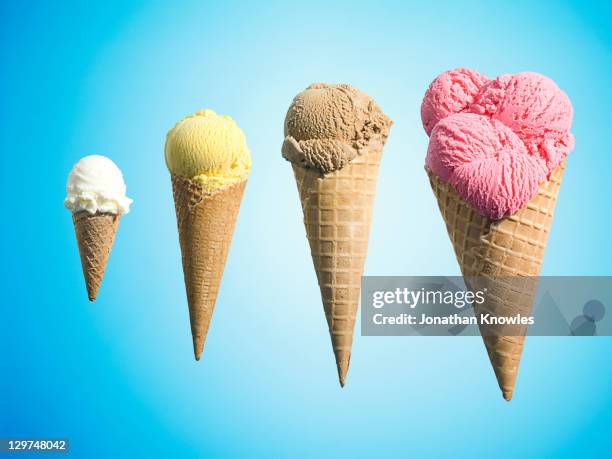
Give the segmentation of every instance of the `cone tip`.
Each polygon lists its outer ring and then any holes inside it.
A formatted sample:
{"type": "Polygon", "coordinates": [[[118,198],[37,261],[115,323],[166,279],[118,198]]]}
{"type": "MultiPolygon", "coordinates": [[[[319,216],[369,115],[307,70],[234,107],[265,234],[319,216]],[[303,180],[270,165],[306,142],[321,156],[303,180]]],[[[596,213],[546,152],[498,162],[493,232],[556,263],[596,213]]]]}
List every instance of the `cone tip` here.
{"type": "Polygon", "coordinates": [[[510,402],[512,398],[513,394],[513,391],[511,390],[503,390],[502,393],[503,393],[503,397],[506,401],[510,402]]]}
{"type": "Polygon", "coordinates": [[[92,286],[88,285],[86,285],[87,296],[89,301],[92,302],[94,302],[95,301],[97,297],[98,289],[92,286]]]}
{"type": "Polygon", "coordinates": [[[195,360],[198,361],[200,360],[203,350],[203,339],[201,339],[194,335],[193,340],[193,348],[195,360]]]}
{"type": "Polygon", "coordinates": [[[347,375],[349,367],[350,357],[348,359],[344,359],[337,362],[337,368],[339,380],[339,382],[342,388],[345,386],[346,382],[347,375]]]}

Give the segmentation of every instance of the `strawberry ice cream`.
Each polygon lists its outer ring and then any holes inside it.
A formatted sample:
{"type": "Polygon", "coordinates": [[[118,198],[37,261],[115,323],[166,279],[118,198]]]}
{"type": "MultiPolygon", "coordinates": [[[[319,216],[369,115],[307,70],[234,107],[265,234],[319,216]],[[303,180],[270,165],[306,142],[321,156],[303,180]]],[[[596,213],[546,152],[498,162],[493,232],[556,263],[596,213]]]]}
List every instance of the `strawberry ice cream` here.
{"type": "Polygon", "coordinates": [[[453,70],[447,71],[438,76],[430,85],[425,94],[421,107],[421,115],[423,126],[428,136],[436,124],[442,119],[448,116],[465,110],[469,108],[488,80],[486,77],[475,71],[464,68],[459,68],[453,70]]]}
{"type": "Polygon", "coordinates": [[[551,79],[532,72],[504,75],[490,81],[476,72],[464,68],[443,73],[432,82],[425,95],[421,108],[423,127],[430,137],[425,166],[444,181],[450,183],[463,198],[483,215],[493,220],[498,220],[512,215],[522,208],[537,193],[539,185],[546,180],[574,147],[574,137],[569,131],[572,120],[572,106],[567,96],[551,79]]]}
{"type": "Polygon", "coordinates": [[[537,191],[539,184],[546,176],[545,166],[534,157],[528,154],[526,147],[517,135],[509,128],[497,120],[469,113],[461,113],[445,118],[436,125],[430,141],[425,165],[435,174],[443,180],[451,183],[460,195],[483,215],[495,220],[511,215],[520,209],[537,191]]]}
{"type": "Polygon", "coordinates": [[[534,72],[522,72],[520,73],[503,75],[488,83],[479,95],[475,103],[470,107],[470,111],[497,119],[513,130],[525,144],[531,155],[542,157],[550,171],[557,167],[574,147],[574,137],[568,132],[572,122],[572,106],[567,95],[550,79],[534,72]]]}

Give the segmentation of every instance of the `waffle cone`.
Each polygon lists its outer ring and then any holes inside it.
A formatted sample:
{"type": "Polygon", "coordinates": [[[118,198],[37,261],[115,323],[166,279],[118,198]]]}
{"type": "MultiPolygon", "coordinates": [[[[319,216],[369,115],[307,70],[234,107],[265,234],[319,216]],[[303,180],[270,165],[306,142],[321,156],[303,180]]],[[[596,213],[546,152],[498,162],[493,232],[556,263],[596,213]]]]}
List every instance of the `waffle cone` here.
{"type": "Polygon", "coordinates": [[[204,191],[199,183],[173,174],[172,182],[184,276],[189,312],[195,359],[200,359],[211,320],[223,273],[246,181],[234,185],[211,194],[204,191]]]}
{"type": "MultiPolygon", "coordinates": [[[[564,168],[563,162],[551,175],[549,180],[541,184],[537,194],[517,213],[501,220],[493,221],[481,215],[459,195],[451,185],[444,182],[428,170],[428,175],[459,264],[467,285],[478,281],[480,288],[487,288],[486,302],[481,305],[475,304],[474,309],[477,317],[482,314],[501,315],[530,315],[537,288],[537,282],[546,246],[564,168]]],[[[484,343],[504,398],[509,401],[512,397],[525,338],[526,326],[524,332],[510,336],[503,336],[503,326],[488,326],[487,336],[483,333],[484,343]],[[496,333],[489,333],[493,327],[496,333]]]]}
{"type": "Polygon", "coordinates": [[[92,302],[96,299],[100,285],[102,281],[109,255],[111,251],[117,229],[119,224],[120,216],[115,214],[101,213],[91,214],[87,212],[78,212],[73,214],[73,222],[80,255],[81,263],[87,291],[88,299],[92,302]]]}
{"type": "Polygon", "coordinates": [[[344,386],[349,367],[354,328],[360,293],[361,280],[367,249],[378,168],[382,151],[361,155],[341,169],[325,175],[316,170],[304,168],[294,164],[293,168],[303,210],[305,228],[319,285],[336,361],[340,385],[344,386]]]}

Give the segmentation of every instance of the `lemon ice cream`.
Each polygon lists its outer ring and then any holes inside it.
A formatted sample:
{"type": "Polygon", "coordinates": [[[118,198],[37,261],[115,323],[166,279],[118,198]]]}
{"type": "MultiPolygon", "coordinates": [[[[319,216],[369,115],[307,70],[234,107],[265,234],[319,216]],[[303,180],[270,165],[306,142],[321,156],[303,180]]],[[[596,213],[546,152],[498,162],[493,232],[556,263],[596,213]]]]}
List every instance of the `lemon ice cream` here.
{"type": "Polygon", "coordinates": [[[212,192],[223,189],[246,180],[251,167],[251,158],[244,134],[231,117],[224,115],[217,115],[213,110],[206,109],[197,112],[181,120],[168,132],[165,147],[165,158],[166,164],[171,174],[187,178],[198,183],[208,192],[212,192]]]}

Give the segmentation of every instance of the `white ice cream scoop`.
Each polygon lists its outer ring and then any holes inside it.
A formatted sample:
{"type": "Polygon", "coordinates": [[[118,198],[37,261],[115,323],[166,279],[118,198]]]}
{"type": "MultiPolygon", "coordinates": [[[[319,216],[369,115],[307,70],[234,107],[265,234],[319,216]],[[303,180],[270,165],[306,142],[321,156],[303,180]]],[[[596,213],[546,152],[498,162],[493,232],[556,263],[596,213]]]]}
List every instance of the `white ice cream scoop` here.
{"type": "Polygon", "coordinates": [[[90,155],[79,160],[73,167],[68,177],[67,186],[67,196],[64,202],[65,206],[73,213],[85,211],[91,214],[100,213],[108,213],[121,215],[129,212],[129,206],[133,201],[126,196],[126,186],[121,171],[112,160],[104,156],[98,155],[90,155]]]}

